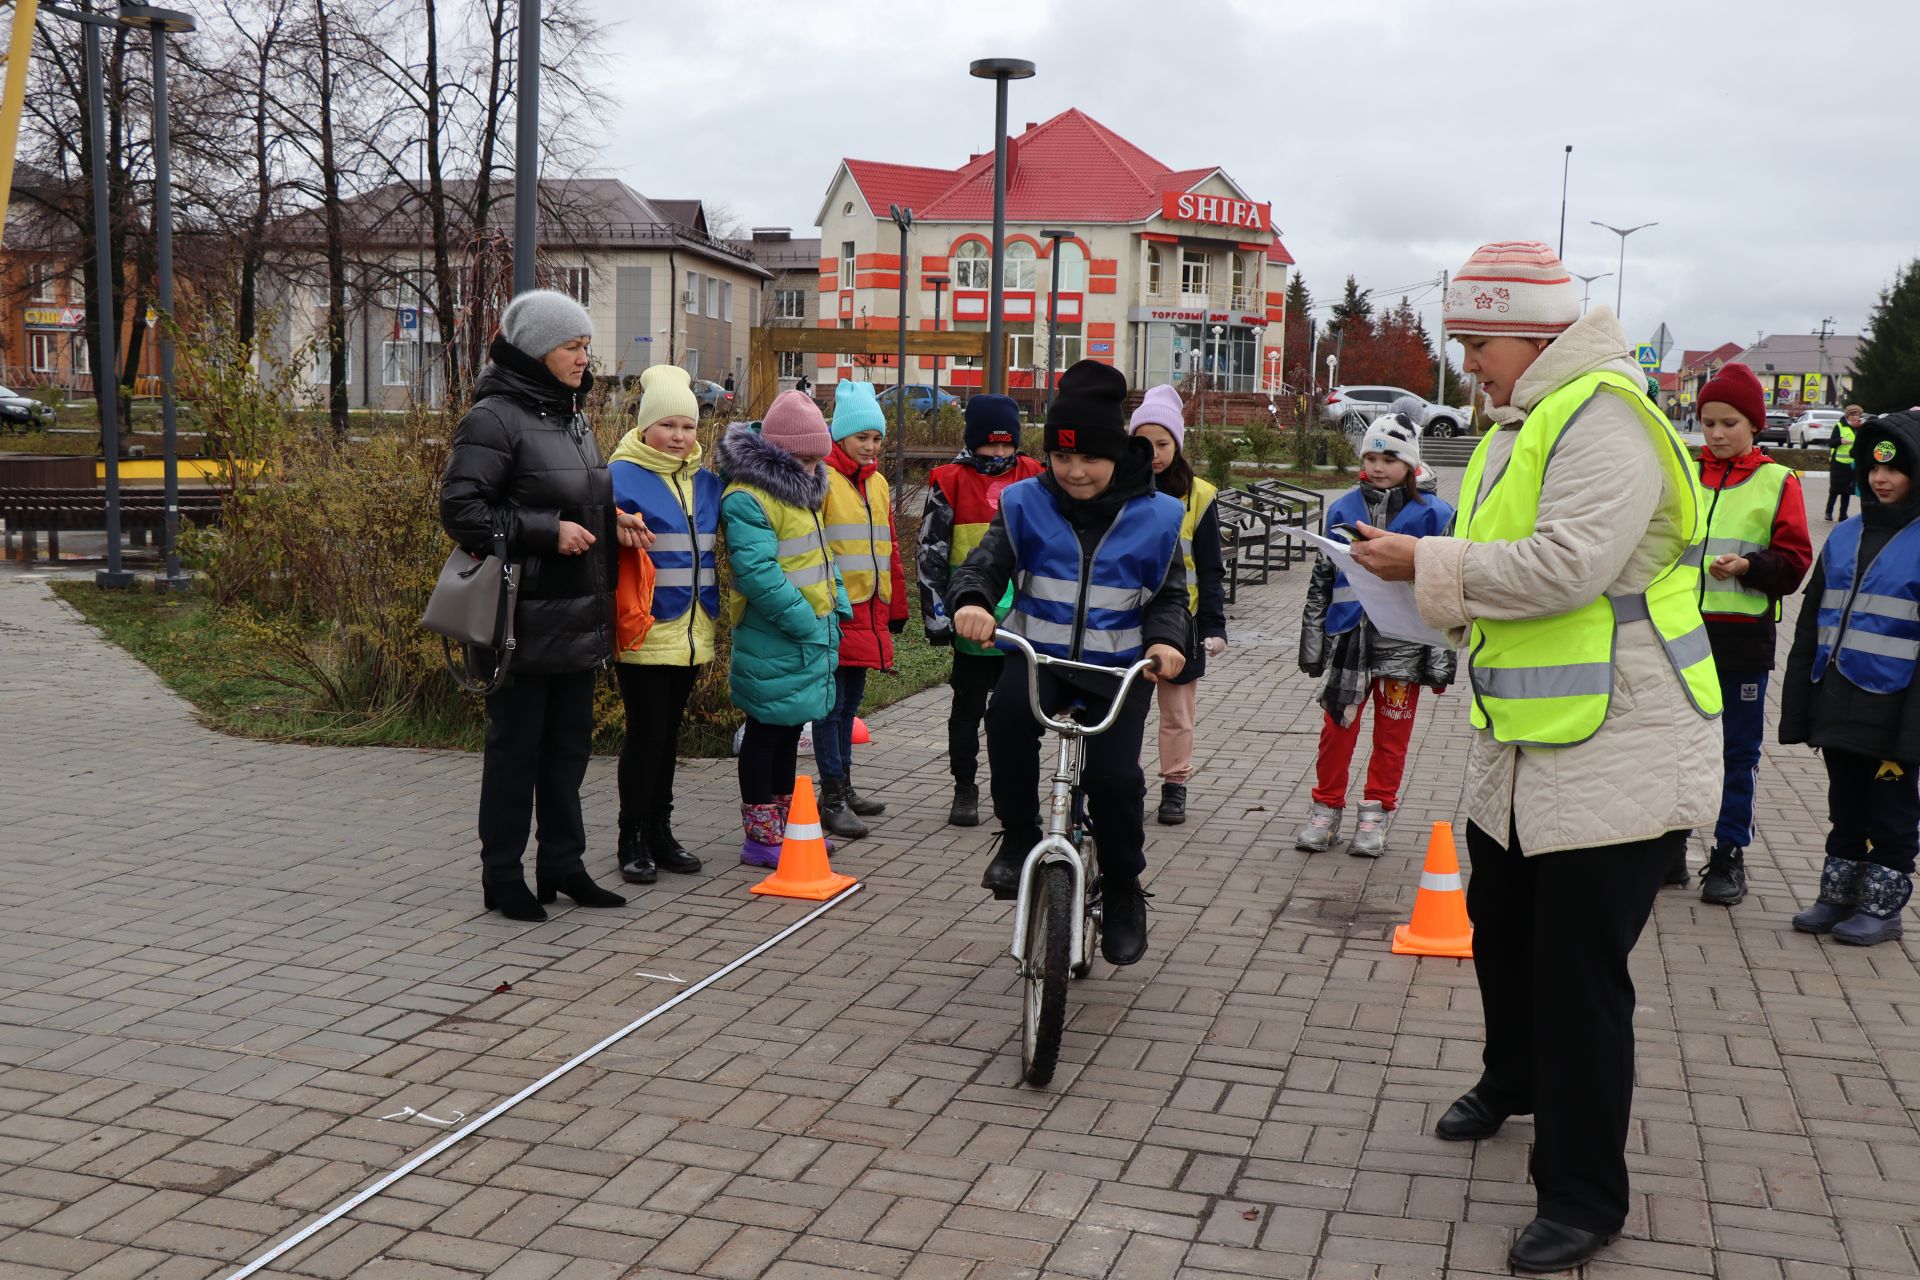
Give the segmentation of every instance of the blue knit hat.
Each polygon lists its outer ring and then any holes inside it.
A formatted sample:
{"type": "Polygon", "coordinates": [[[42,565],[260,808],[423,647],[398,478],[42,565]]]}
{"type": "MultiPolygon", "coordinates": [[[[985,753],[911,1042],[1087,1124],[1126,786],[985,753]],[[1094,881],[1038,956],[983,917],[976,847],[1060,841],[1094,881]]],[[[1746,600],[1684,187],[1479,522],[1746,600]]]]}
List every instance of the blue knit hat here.
{"type": "Polygon", "coordinates": [[[887,426],[885,417],[878,403],[876,389],[872,383],[841,379],[835,386],[834,412],[831,422],[832,439],[837,442],[864,431],[877,430],[884,434],[887,426]]]}
{"type": "Polygon", "coordinates": [[[1012,444],[1018,451],[1022,426],[1018,404],[1012,397],[999,394],[978,394],[968,400],[965,407],[965,445],[972,452],[985,445],[999,443],[1012,444]]]}

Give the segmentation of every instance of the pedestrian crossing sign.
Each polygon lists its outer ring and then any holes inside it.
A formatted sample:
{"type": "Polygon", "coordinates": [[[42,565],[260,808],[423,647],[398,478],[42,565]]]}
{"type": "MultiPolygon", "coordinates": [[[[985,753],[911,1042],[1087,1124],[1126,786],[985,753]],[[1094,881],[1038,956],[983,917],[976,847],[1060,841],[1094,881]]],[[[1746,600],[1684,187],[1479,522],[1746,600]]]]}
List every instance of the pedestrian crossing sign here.
{"type": "Polygon", "coordinates": [[[1636,349],[1636,361],[1643,369],[1652,370],[1657,369],[1661,363],[1661,359],[1658,348],[1655,344],[1648,343],[1638,345],[1636,349]]]}

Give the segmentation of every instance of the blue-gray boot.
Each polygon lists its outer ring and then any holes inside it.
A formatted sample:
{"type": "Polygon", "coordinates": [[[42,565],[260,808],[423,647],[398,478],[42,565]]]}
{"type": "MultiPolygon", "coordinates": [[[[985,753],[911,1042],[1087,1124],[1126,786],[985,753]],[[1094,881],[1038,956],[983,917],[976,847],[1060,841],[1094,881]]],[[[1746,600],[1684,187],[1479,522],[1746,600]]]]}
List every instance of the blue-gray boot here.
{"type": "Polygon", "coordinates": [[[1868,863],[1863,866],[1859,883],[1858,904],[1854,914],[1832,928],[1832,937],[1836,941],[1852,945],[1869,946],[1902,937],[1901,913],[1912,893],[1911,875],[1877,864],[1868,863]]]}
{"type": "Polygon", "coordinates": [[[1853,914],[1858,900],[1858,891],[1862,862],[1828,855],[1823,866],[1818,897],[1812,906],[1792,917],[1791,923],[1794,930],[1815,934],[1829,933],[1838,924],[1853,914]]]}

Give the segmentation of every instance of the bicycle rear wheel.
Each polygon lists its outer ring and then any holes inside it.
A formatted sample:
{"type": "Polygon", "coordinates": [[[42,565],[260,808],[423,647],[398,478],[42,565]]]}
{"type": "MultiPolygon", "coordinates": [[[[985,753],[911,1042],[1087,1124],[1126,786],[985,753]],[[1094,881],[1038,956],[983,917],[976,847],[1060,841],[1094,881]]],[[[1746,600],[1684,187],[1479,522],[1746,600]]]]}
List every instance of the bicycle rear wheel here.
{"type": "Polygon", "coordinates": [[[1071,945],[1071,914],[1074,909],[1071,872],[1064,866],[1051,862],[1039,868],[1035,881],[1035,900],[1030,904],[1025,952],[1027,967],[1023,985],[1022,1051],[1024,1081],[1042,1087],[1051,1081],[1057,1065],[1064,1023],[1071,945]]]}

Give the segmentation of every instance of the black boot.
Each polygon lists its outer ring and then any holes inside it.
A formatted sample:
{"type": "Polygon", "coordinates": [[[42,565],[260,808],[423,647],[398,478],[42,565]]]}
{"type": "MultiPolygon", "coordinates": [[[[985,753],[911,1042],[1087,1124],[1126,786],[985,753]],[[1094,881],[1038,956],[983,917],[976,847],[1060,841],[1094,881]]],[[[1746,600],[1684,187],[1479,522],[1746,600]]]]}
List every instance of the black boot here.
{"type": "Polygon", "coordinates": [[[860,796],[854,788],[850,773],[845,785],[845,791],[851,810],[858,816],[879,816],[886,812],[886,803],[860,796]]]}
{"type": "Polygon", "coordinates": [[[617,854],[618,865],[622,879],[627,883],[645,885],[654,884],[657,879],[656,865],[647,839],[641,832],[623,830],[620,835],[617,854]]]}
{"type": "Polygon", "coordinates": [[[508,919],[532,922],[544,921],[548,918],[527,887],[523,878],[517,876],[510,879],[483,879],[483,902],[486,909],[499,911],[508,919]]]}
{"type": "Polygon", "coordinates": [[[1163,784],[1157,819],[1160,825],[1182,825],[1186,819],[1186,804],[1187,790],[1186,785],[1168,782],[1163,784]]]}
{"type": "Polygon", "coordinates": [[[849,784],[843,779],[824,778],[821,782],[820,795],[822,825],[828,833],[847,839],[856,839],[869,835],[870,830],[853,811],[848,798],[849,784]]]}
{"type": "Polygon", "coordinates": [[[702,871],[703,861],[676,840],[671,831],[668,817],[663,814],[649,825],[645,832],[645,843],[658,869],[678,874],[694,874],[702,871]]]}
{"type": "Polygon", "coordinates": [[[954,796],[947,821],[950,826],[973,827],[979,825],[979,789],[973,781],[955,781],[954,796]]]}
{"type": "Polygon", "coordinates": [[[1716,845],[1709,851],[1709,861],[1702,878],[1701,900],[1706,903],[1731,907],[1743,900],[1747,892],[1747,882],[1742,849],[1716,845]]]}
{"type": "Polygon", "coordinates": [[[627,905],[626,898],[599,887],[584,870],[552,875],[543,869],[537,871],[536,884],[538,899],[540,903],[552,903],[558,893],[564,893],[579,906],[611,908],[627,905]]]}
{"type": "Polygon", "coordinates": [[[1102,876],[1101,950],[1105,959],[1116,967],[1135,964],[1145,954],[1147,943],[1146,894],[1136,876],[1102,876]]]}
{"type": "Polygon", "coordinates": [[[1664,877],[1663,884],[1667,886],[1684,886],[1690,883],[1690,874],[1686,857],[1686,848],[1684,843],[1677,852],[1664,877]]]}
{"type": "Polygon", "coordinates": [[[996,838],[999,842],[999,846],[983,875],[981,883],[996,900],[1009,901],[1017,897],[1020,874],[1028,854],[1039,841],[1039,831],[1035,829],[1019,832],[1001,832],[996,838]]]}

